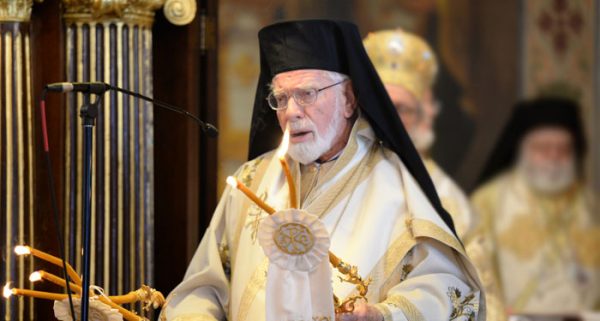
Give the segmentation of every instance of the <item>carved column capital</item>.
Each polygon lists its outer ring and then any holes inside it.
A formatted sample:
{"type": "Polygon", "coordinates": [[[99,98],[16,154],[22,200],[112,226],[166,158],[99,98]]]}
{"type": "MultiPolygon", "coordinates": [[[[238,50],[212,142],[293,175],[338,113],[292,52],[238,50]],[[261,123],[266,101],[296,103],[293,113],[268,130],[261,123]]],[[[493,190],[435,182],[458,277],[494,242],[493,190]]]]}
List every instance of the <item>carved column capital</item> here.
{"type": "Polygon", "coordinates": [[[31,14],[31,9],[33,4],[33,0],[0,0],[0,22],[29,22],[31,14]]]}
{"type": "MultiPolygon", "coordinates": [[[[176,25],[184,25],[190,23],[196,15],[196,0],[62,0],[65,20],[67,23],[88,22],[105,22],[118,21],[146,26],[151,26],[154,19],[155,11],[164,6],[163,10],[166,17],[170,22],[176,25]]],[[[5,2],[15,2],[8,0],[0,0],[0,3],[5,2]]],[[[25,1],[31,2],[33,0],[17,0],[16,2],[25,1]]]]}
{"type": "Polygon", "coordinates": [[[166,0],[163,9],[164,14],[167,19],[172,23],[176,25],[185,25],[191,22],[194,18],[196,14],[197,7],[196,6],[196,0],[166,0]]]}
{"type": "Polygon", "coordinates": [[[86,23],[95,22],[123,22],[146,26],[151,26],[154,19],[155,11],[163,6],[165,0],[62,0],[64,14],[64,18],[67,23],[75,23],[82,22],[86,23]]]}

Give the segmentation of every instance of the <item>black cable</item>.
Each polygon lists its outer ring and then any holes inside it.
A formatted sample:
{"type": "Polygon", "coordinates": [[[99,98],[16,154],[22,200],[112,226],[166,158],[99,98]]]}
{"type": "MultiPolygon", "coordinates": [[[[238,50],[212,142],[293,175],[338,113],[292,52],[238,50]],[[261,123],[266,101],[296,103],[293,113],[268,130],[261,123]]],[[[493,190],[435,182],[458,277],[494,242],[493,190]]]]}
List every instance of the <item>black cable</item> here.
{"type": "Polygon", "coordinates": [[[198,123],[204,133],[209,137],[214,138],[218,136],[218,129],[214,126],[212,124],[206,123],[196,116],[186,110],[168,103],[159,100],[122,88],[114,86],[107,84],[102,84],[108,89],[117,91],[143,100],[149,102],[153,103],[155,106],[181,114],[192,119],[198,123]]]}
{"type": "MultiPolygon", "coordinates": [[[[64,278],[66,281],[66,288],[72,320],[76,320],[75,315],[76,317],[70,286],[70,280],[67,269],[66,260],[63,252],[64,246],[64,241],[62,235],[62,226],[59,217],[59,210],[57,200],[53,173],[48,142],[48,136],[46,122],[47,121],[45,113],[45,102],[47,90],[43,89],[41,94],[40,107],[43,136],[44,138],[44,151],[46,162],[48,177],[48,184],[50,195],[52,209],[57,238],[59,245],[59,256],[62,261],[62,266],[64,278]]],[[[87,289],[82,289],[82,291],[87,291],[87,289]]]]}

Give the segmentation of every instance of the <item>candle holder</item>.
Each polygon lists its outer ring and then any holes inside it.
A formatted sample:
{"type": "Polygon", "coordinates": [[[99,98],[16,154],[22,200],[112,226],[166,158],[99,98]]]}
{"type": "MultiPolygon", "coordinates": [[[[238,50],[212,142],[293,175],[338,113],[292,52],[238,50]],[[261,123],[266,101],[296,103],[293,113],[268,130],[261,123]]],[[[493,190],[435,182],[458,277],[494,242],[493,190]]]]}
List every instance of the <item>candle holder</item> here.
{"type": "MultiPolygon", "coordinates": [[[[103,320],[147,321],[148,319],[124,308],[122,304],[141,302],[144,311],[160,308],[164,305],[165,299],[162,293],[146,285],[142,285],[139,289],[130,292],[124,295],[109,296],[104,293],[104,290],[96,286],[91,286],[87,293],[89,297],[90,306],[94,308],[95,313],[90,315],[90,320],[96,320],[96,316],[103,320]]],[[[25,289],[11,288],[9,282],[4,286],[3,293],[4,297],[7,299],[14,295],[26,296],[40,299],[55,300],[55,316],[60,320],[74,320],[68,311],[67,294],[63,293],[48,292],[25,289]]],[[[25,245],[21,245],[14,248],[17,255],[32,255],[40,259],[55,265],[62,267],[62,260],[52,255],[25,245]]],[[[81,279],[75,270],[67,263],[67,272],[72,281],[69,281],[70,288],[73,293],[72,295],[76,302],[78,307],[82,306],[83,289],[81,279]]],[[[46,271],[41,270],[32,273],[28,279],[32,282],[48,281],[65,289],[67,288],[67,280],[46,271]]]]}

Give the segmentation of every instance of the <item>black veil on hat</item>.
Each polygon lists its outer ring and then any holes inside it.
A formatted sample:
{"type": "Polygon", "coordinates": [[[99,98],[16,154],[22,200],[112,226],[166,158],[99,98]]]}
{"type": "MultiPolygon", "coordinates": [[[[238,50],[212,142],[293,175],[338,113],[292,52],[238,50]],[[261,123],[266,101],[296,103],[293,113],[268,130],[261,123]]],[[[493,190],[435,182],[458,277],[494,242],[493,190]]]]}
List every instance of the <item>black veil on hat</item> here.
{"type": "Polygon", "coordinates": [[[496,146],[490,156],[479,179],[479,183],[483,183],[512,166],[516,160],[522,139],[530,132],[535,129],[542,127],[553,126],[564,128],[572,134],[577,160],[580,166],[586,149],[586,143],[581,121],[579,105],[574,101],[569,99],[554,97],[539,97],[529,100],[521,101],[516,104],[510,117],[502,133],[497,141],[496,146]]]}
{"type": "Polygon", "coordinates": [[[400,157],[444,222],[454,231],[454,224],[449,214],[443,209],[433,184],[418,154],[405,130],[387,93],[363,46],[362,39],[356,26],[349,22],[325,20],[286,21],[268,26],[259,31],[260,61],[261,67],[254,106],[249,145],[249,160],[278,147],[282,134],[275,112],[268,105],[266,99],[270,91],[269,85],[275,75],[283,72],[302,69],[318,69],[341,73],[350,77],[361,113],[368,121],[379,139],[400,157]]]}

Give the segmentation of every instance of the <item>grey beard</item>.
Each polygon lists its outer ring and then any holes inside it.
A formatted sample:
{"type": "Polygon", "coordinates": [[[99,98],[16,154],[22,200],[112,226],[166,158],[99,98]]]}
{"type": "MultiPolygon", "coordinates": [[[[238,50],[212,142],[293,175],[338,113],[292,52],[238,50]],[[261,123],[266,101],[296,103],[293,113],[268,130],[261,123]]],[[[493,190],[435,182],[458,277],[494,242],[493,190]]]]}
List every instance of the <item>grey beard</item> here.
{"type": "Polygon", "coordinates": [[[424,153],[428,151],[434,143],[435,139],[435,134],[432,130],[426,131],[422,131],[417,130],[409,132],[409,135],[413,144],[419,153],[424,153]]]}
{"type": "Polygon", "coordinates": [[[526,160],[521,160],[518,165],[519,172],[522,174],[529,186],[538,192],[545,194],[552,195],[560,193],[564,191],[573,184],[576,178],[576,173],[575,164],[571,162],[563,165],[549,164],[543,166],[530,164],[526,160]]]}
{"type": "MultiPolygon", "coordinates": [[[[324,135],[320,135],[313,123],[307,119],[310,123],[314,136],[312,141],[293,144],[290,144],[288,151],[288,155],[293,159],[298,162],[305,165],[309,164],[319,159],[324,154],[332,148],[335,139],[341,123],[344,119],[341,114],[335,114],[334,118],[329,124],[324,135]]],[[[292,129],[295,126],[288,124],[288,128],[292,129]]]]}

